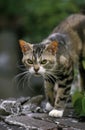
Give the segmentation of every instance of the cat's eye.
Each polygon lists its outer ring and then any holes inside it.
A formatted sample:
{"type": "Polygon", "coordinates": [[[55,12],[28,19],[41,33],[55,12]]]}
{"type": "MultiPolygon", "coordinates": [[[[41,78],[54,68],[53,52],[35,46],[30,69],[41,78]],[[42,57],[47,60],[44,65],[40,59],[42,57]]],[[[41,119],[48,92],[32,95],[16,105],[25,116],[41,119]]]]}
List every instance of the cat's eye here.
{"type": "Polygon", "coordinates": [[[47,62],[47,60],[45,59],[40,62],[42,64],[46,64],[47,62]]]}
{"type": "Polygon", "coordinates": [[[33,61],[30,59],[29,59],[26,61],[30,64],[33,64],[33,61]]]}

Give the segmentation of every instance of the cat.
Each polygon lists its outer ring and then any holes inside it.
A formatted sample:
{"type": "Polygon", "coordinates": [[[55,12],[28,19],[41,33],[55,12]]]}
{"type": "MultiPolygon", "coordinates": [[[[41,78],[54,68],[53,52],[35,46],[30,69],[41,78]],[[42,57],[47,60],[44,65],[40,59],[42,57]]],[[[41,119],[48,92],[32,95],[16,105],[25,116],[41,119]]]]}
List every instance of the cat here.
{"type": "Polygon", "coordinates": [[[70,91],[71,87],[74,77],[74,68],[75,66],[79,68],[80,76],[80,86],[82,91],[85,90],[85,81],[84,83],[85,77],[85,70],[83,65],[83,61],[85,58],[85,16],[81,14],[76,14],[72,15],[67,18],[57,26],[49,36],[40,43],[38,44],[30,44],[23,40],[19,40],[19,42],[23,55],[22,61],[29,72],[31,74],[38,75],[42,75],[44,78],[44,85],[46,97],[47,101],[48,99],[48,103],[47,108],[50,104],[49,111],[50,109],[49,115],[53,117],[62,117],[66,104],[68,98],[70,94],[70,91]]]}

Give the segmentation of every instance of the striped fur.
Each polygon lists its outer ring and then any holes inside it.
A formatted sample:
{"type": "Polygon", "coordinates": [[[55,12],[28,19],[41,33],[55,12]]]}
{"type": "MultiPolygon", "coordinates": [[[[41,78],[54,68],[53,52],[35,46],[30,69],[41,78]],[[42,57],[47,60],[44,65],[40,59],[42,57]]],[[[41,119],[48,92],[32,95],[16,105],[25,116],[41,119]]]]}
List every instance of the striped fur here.
{"type": "Polygon", "coordinates": [[[20,41],[20,45],[23,53],[23,58],[22,60],[29,72],[35,75],[41,75],[44,77],[45,85],[45,89],[46,97],[47,99],[54,108],[49,114],[50,116],[57,117],[61,117],[63,114],[64,109],[66,104],[66,102],[70,94],[71,85],[73,81],[74,77],[74,68],[75,64],[80,67],[79,68],[81,81],[80,87],[81,85],[82,90],[85,90],[85,81],[84,83],[85,77],[85,70],[84,70],[82,62],[85,57],[85,16],[78,14],[68,17],[65,21],[64,21],[57,27],[53,30],[52,34],[51,34],[39,44],[33,44],[27,43],[24,41],[20,41]]]}

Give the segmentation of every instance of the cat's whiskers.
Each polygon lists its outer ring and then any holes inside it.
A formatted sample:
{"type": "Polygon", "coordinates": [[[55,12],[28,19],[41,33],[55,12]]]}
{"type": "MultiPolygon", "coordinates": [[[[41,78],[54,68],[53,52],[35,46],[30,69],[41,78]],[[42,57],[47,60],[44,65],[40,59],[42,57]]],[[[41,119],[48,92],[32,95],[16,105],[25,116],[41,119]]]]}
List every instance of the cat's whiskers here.
{"type": "Polygon", "coordinates": [[[27,73],[29,73],[28,69],[27,71],[17,74],[14,78],[14,80],[15,80],[21,76],[22,76],[27,73]]]}
{"type": "Polygon", "coordinates": [[[19,87],[21,82],[22,82],[22,81],[26,76],[26,74],[29,75],[29,71],[28,70],[24,72],[18,74],[14,77],[12,82],[14,83],[14,81],[17,85],[17,87],[19,87]]]}
{"type": "Polygon", "coordinates": [[[26,81],[26,80],[29,76],[29,73],[28,73],[24,75],[23,78],[23,86],[22,87],[24,88],[26,81]]]}
{"type": "Polygon", "coordinates": [[[27,82],[27,87],[31,88],[29,89],[32,90],[33,93],[34,91],[31,86],[30,77],[31,79],[31,73],[26,73],[22,78],[22,79],[20,79],[19,85],[22,80],[23,80],[23,83],[22,88],[24,88],[26,83],[27,82]],[[26,80],[27,80],[27,81],[26,81],[26,80]]]}
{"type": "Polygon", "coordinates": [[[21,77],[17,83],[17,88],[21,88],[21,85],[20,85],[24,78],[25,78],[25,74],[22,78],[21,77]]]}
{"type": "Polygon", "coordinates": [[[53,82],[51,81],[55,82],[54,79],[55,78],[51,78],[53,77],[48,74],[46,74],[46,79],[51,82],[53,82]]]}
{"type": "Polygon", "coordinates": [[[30,88],[30,91],[31,89],[33,93],[35,93],[34,89],[30,86],[32,86],[30,80],[31,82],[31,75],[32,77],[31,73],[28,78],[28,85],[29,83],[28,87],[30,88]]]}
{"type": "Polygon", "coordinates": [[[63,71],[64,73],[65,66],[61,67],[59,68],[61,69],[55,69],[51,71],[53,74],[57,75],[62,74],[63,71]]]}
{"type": "Polygon", "coordinates": [[[46,79],[47,77],[49,81],[50,79],[51,83],[52,81],[55,82],[55,80],[58,80],[57,76],[52,73],[48,72],[45,73],[46,79]]]}
{"type": "Polygon", "coordinates": [[[26,83],[27,82],[27,87],[31,90],[33,91],[31,92],[35,92],[33,88],[30,86],[32,86],[31,83],[31,78],[32,74],[29,72],[30,73],[26,73],[23,78],[24,79],[23,82],[23,89],[26,83]],[[27,80],[27,81],[26,81],[26,80],[27,80]]]}
{"type": "Polygon", "coordinates": [[[57,76],[58,74],[58,76],[62,74],[62,71],[53,71],[52,73],[57,76]]]}

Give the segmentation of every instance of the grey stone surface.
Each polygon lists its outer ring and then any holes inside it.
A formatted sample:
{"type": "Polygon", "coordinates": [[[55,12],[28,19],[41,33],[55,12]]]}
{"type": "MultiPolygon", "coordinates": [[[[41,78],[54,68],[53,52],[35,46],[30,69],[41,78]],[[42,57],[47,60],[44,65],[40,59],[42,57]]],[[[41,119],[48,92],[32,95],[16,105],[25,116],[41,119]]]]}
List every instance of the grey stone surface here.
{"type": "Polygon", "coordinates": [[[44,112],[44,107],[42,104],[41,106],[42,102],[43,101],[45,105],[46,101],[43,100],[43,99],[45,98],[41,95],[31,98],[29,97],[23,97],[16,99],[17,98],[12,98],[0,101],[0,130],[84,130],[85,123],[79,122],[78,119],[74,118],[73,111],[74,110],[70,107],[66,109],[63,117],[61,118],[53,118],[48,116],[48,112],[47,114],[45,110],[44,112]]]}

